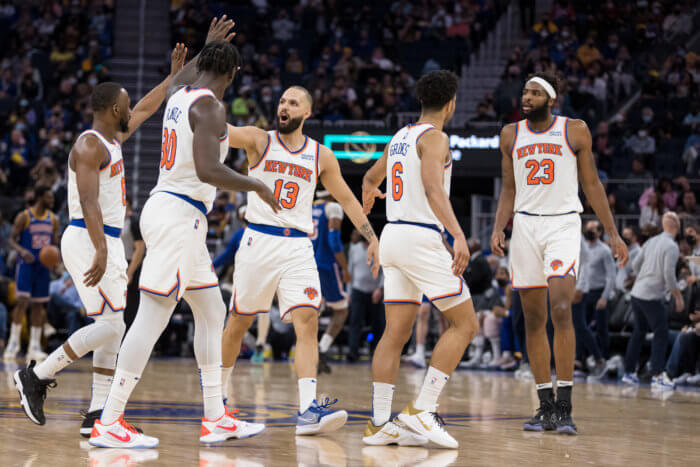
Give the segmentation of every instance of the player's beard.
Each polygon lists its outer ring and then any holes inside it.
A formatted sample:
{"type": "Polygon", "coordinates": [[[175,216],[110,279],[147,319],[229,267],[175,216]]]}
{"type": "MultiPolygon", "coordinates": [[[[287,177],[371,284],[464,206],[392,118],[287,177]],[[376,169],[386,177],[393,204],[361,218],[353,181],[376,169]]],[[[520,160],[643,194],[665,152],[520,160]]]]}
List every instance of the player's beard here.
{"type": "Polygon", "coordinates": [[[303,117],[291,118],[290,116],[286,124],[282,124],[277,116],[277,125],[279,133],[284,134],[289,134],[293,132],[298,129],[301,124],[303,120],[303,117]]]}
{"type": "Polygon", "coordinates": [[[529,111],[525,111],[522,107],[521,103],[521,111],[527,120],[534,122],[539,122],[547,120],[549,116],[549,109],[546,101],[542,106],[538,107],[534,107],[529,111]]]}
{"type": "Polygon", "coordinates": [[[119,122],[120,130],[120,132],[124,133],[128,133],[129,129],[129,122],[128,118],[124,118],[122,117],[119,122]]]}

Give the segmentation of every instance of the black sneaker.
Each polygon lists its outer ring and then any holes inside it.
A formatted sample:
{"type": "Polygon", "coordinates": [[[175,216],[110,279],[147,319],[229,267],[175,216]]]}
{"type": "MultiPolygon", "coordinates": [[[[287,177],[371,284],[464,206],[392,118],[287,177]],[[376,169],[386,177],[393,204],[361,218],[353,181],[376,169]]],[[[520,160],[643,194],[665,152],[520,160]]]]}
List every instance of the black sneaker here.
{"type": "Polygon", "coordinates": [[[22,408],[30,420],[39,425],[44,425],[46,420],[44,414],[43,407],[47,392],[47,388],[52,388],[56,387],[56,380],[52,379],[40,380],[33,371],[36,361],[32,360],[29,366],[16,371],[14,374],[14,381],[20,395],[22,408]]]}
{"type": "Polygon", "coordinates": [[[571,402],[560,400],[556,402],[556,431],[558,434],[577,435],[577,427],[574,422],[571,415],[572,409],[571,402]]]}
{"type": "Polygon", "coordinates": [[[331,372],[331,368],[328,362],[329,358],[327,353],[319,353],[318,368],[318,372],[319,374],[326,373],[330,374],[331,372]]]}
{"type": "Polygon", "coordinates": [[[537,412],[531,419],[524,423],[523,427],[524,431],[534,431],[538,432],[555,430],[557,417],[556,415],[554,401],[545,400],[540,402],[540,406],[537,412]]]}
{"type": "MultiPolygon", "coordinates": [[[[96,420],[100,418],[102,410],[97,410],[89,412],[83,409],[79,412],[84,418],[80,430],[80,435],[85,438],[90,438],[93,426],[96,420]]],[[[140,428],[133,426],[140,433],[144,433],[140,428]]]]}

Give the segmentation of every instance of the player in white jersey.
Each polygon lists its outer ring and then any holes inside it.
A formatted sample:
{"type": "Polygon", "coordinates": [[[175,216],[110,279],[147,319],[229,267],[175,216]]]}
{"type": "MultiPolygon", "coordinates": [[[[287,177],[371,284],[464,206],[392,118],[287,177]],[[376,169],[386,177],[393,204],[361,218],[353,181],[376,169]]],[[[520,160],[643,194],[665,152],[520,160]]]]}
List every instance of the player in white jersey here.
{"type": "Polygon", "coordinates": [[[312,211],[316,185],[319,180],[338,202],[356,227],[369,242],[368,261],[376,278],[379,270],[377,238],[359,203],[343,179],[338,162],[331,150],[303,134],[303,123],[311,115],[312,97],[305,88],[294,86],[286,90],[280,99],[277,111],[278,129],[269,132],[253,127],[229,127],[229,145],[246,149],[249,166],[249,174],[273,189],[282,209],[277,214],[255,194],[249,195],[246,216],[249,222],[236,255],[230,318],[225,329],[223,342],[224,362],[224,381],[227,382],[239,353],[242,339],[257,313],[267,313],[276,293],[283,320],[292,322],[297,336],[295,360],[299,391],[299,408],[296,433],[302,435],[321,433],[340,428],[347,419],[347,412],[330,410],[331,400],[317,401],[316,383],[318,354],[318,313],[321,301],[320,284],[310,235],[314,229],[312,211]]]}
{"type": "Polygon", "coordinates": [[[592,151],[591,135],[585,122],[551,114],[557,95],[557,78],[544,72],[529,76],[523,90],[521,102],[524,120],[505,126],[500,135],[503,183],[491,240],[491,249],[497,255],[504,256],[505,228],[513,215],[513,228],[510,246],[512,288],[519,291],[525,318],[528,355],[541,405],[535,415],[523,425],[527,431],[555,430],[560,433],[575,435],[578,431],[571,416],[571,398],[575,350],[575,337],[572,321],[571,309],[579,263],[581,222],[579,214],[582,208],[578,195],[579,180],[587,198],[607,231],[615,256],[623,266],[627,261],[627,249],[615,226],[604,189],[599,180],[592,151]],[[550,372],[550,347],[546,332],[547,312],[547,291],[554,332],[554,355],[557,379],[556,402],[550,372]]]}
{"type": "Polygon", "coordinates": [[[92,129],[84,131],[76,140],[69,156],[68,167],[68,207],[71,220],[63,234],[61,247],[64,264],[71,276],[87,314],[95,321],[75,332],[43,362],[35,366],[35,362],[15,373],[15,382],[20,392],[22,407],[32,421],[43,426],[45,422],[43,407],[47,387],[55,386],[55,374],[87,353],[93,350],[93,370],[92,399],[80,431],[81,435],[88,437],[104,405],[114,374],[119,346],[125,330],[123,314],[127,284],[126,261],[120,234],[125,219],[126,191],[124,168],[121,145],[162,105],[170,79],[183,67],[186,51],[183,45],[178,44],[172,54],[171,75],[140,100],[131,111],[128,92],[116,83],[102,83],[96,86],[91,97],[93,113],[92,129]]]}
{"type": "Polygon", "coordinates": [[[140,304],[133,324],[124,338],[114,380],[100,420],[96,421],[90,440],[92,446],[138,448],[157,446],[158,438],[135,434],[123,418],[125,405],[144,369],[154,345],[165,328],[178,301],[184,297],[192,309],[195,324],[194,351],[200,374],[204,406],[199,442],[211,443],[258,434],[265,428],[263,424],[251,424],[238,420],[224,409],[221,388],[221,338],[226,310],[206,245],[207,223],[206,213],[211,209],[217,188],[235,191],[257,191],[270,205],[269,210],[279,209],[271,191],[258,181],[235,172],[223,164],[228,152],[225,108],[221,101],[238,68],[240,58],[237,50],[230,42],[233,22],[224,17],[212,21],[205,47],[173,80],[168,90],[168,99],[163,121],[163,142],[158,181],[143,209],[141,217],[141,229],[147,249],[140,278],[140,304]]]}
{"type": "Polygon", "coordinates": [[[386,317],[386,328],[376,348],[372,363],[373,382],[372,415],[365,430],[363,441],[369,445],[404,444],[400,431],[402,425],[408,426],[425,440],[429,440],[443,447],[458,448],[458,443],[444,428],[442,420],[437,414],[437,400],[450,375],[457,366],[467,346],[477,333],[478,324],[469,291],[461,276],[469,260],[469,252],[464,234],[450,205],[449,192],[452,163],[447,136],[442,130],[454,113],[458,80],[454,73],[442,69],[422,76],[415,86],[422,110],[418,122],[407,126],[398,131],[387,145],[381,158],[366,174],[363,181],[363,200],[366,213],[370,211],[377,196],[384,197],[377,188],[387,177],[386,214],[389,222],[382,231],[380,243],[380,260],[383,268],[386,317]],[[418,398],[403,409],[397,421],[390,421],[392,399],[403,347],[410,338],[423,294],[446,316],[450,325],[436,345],[418,398]],[[454,238],[454,259],[444,245],[442,233],[446,229],[454,238]]]}

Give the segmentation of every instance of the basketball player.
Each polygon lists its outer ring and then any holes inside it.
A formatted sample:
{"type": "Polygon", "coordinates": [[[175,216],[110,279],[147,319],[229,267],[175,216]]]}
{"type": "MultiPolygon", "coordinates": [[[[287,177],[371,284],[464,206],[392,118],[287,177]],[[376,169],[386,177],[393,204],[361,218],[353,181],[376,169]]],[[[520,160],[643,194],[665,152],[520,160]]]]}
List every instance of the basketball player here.
{"type": "Polygon", "coordinates": [[[500,135],[502,158],[502,186],[491,242],[491,249],[496,255],[504,256],[505,236],[503,230],[514,214],[512,238],[510,243],[512,288],[519,290],[526,323],[526,345],[540,403],[537,413],[523,425],[527,431],[555,430],[559,433],[574,435],[578,432],[571,415],[571,396],[574,366],[575,342],[571,308],[579,264],[581,224],[579,213],[583,210],[578,195],[578,181],[609,235],[613,253],[622,266],[627,262],[627,249],[615,226],[604,189],[599,180],[591,147],[591,135],[585,121],[552,115],[552,107],[557,97],[557,77],[546,73],[537,73],[530,76],[523,89],[521,103],[524,120],[505,126],[500,135]],[[551,317],[554,328],[554,356],[557,379],[556,402],[550,371],[550,348],[546,332],[548,291],[551,317]]]}
{"type": "Polygon", "coordinates": [[[125,219],[126,201],[126,188],[121,145],[161,106],[170,80],[183,65],[186,52],[184,45],[178,44],[172,53],[171,75],[140,100],[131,111],[128,92],[116,83],[102,83],[96,86],[91,97],[93,116],[92,128],[78,136],[69,156],[68,171],[68,207],[71,220],[62,237],[61,244],[64,264],[71,275],[87,314],[95,321],[75,332],[43,362],[35,366],[35,362],[15,373],[15,382],[20,392],[22,406],[27,416],[34,422],[41,425],[45,423],[43,407],[47,387],[55,387],[55,374],[87,353],[93,350],[93,370],[92,399],[80,431],[81,435],[88,437],[104,405],[114,373],[119,346],[125,330],[123,315],[127,282],[125,253],[119,236],[125,219]]]}
{"type": "Polygon", "coordinates": [[[272,193],[260,181],[238,174],[223,164],[228,152],[225,108],[221,101],[238,68],[240,54],[231,43],[233,22],[224,17],[212,21],[206,43],[202,51],[173,78],[166,93],[168,98],[163,121],[162,155],[158,181],[142,211],[141,229],[147,250],[140,279],[141,296],[137,315],[123,342],[114,379],[100,420],[96,421],[89,441],[91,445],[101,447],[152,448],[158,444],[158,439],[137,433],[122,419],[126,402],[142,374],[157,340],[167,325],[178,301],[184,297],[192,309],[195,325],[194,350],[200,374],[204,405],[200,442],[209,443],[256,435],[264,429],[263,424],[250,424],[238,420],[226,411],[223,404],[221,384],[221,336],[226,313],[218,282],[206,244],[207,214],[212,208],[217,188],[234,191],[257,191],[261,198],[271,205],[272,210],[279,209],[272,193]]]}
{"type": "Polygon", "coordinates": [[[329,406],[337,401],[316,402],[318,347],[318,313],[321,301],[320,283],[310,237],[314,229],[312,216],[313,198],[317,182],[321,181],[369,243],[367,258],[375,278],[379,271],[377,238],[359,203],[343,179],[338,162],[331,150],[303,134],[303,123],[311,115],[312,97],[304,87],[292,86],[286,90],[280,99],[277,111],[278,129],[269,132],[253,127],[229,127],[229,142],[232,147],[245,148],[248,158],[250,175],[273,189],[282,209],[278,214],[264,204],[255,192],[249,196],[246,216],[249,223],[236,257],[230,317],[224,332],[223,346],[225,382],[229,378],[238,355],[243,337],[258,313],[267,313],[276,292],[282,319],[293,324],[297,338],[294,362],[298,378],[299,400],[296,435],[308,435],[331,431],[342,427],[347,419],[347,412],[330,410],[329,406]]]}
{"type": "Polygon", "coordinates": [[[32,206],[17,215],[7,244],[18,253],[16,276],[17,304],[14,310],[9,341],[3,357],[8,360],[14,359],[20,349],[20,335],[22,324],[27,308],[31,306],[30,319],[30,340],[26,356],[26,360],[44,360],[47,355],[41,349],[40,341],[45,311],[42,306],[49,301],[50,270],[39,262],[39,252],[45,245],[58,245],[59,223],[58,217],[51,211],[54,203],[54,194],[48,186],[39,186],[34,189],[35,193],[35,201],[32,206]]]}
{"type": "Polygon", "coordinates": [[[348,315],[348,303],[345,285],[351,281],[351,276],[348,270],[347,261],[340,235],[343,216],[343,209],[332,197],[328,191],[324,190],[317,193],[317,200],[314,204],[312,212],[314,227],[312,238],[313,247],[321,285],[321,294],[327,307],[332,310],[332,318],[319,343],[319,362],[318,367],[319,373],[331,373],[327,353],[334,340],[341,331],[348,315]]]}
{"type": "Polygon", "coordinates": [[[454,73],[442,69],[422,76],[416,84],[416,93],[421,105],[421,115],[418,121],[399,130],[385,148],[382,156],[365,175],[363,181],[363,202],[366,214],[371,210],[376,197],[383,197],[378,188],[385,178],[391,195],[387,197],[386,206],[388,222],[381,235],[380,255],[384,276],[386,327],[375,351],[372,363],[373,383],[373,416],[368,422],[363,439],[366,444],[375,445],[396,444],[423,444],[430,441],[447,448],[458,448],[458,443],[444,428],[444,423],[437,413],[437,400],[449,377],[458,364],[467,346],[476,334],[478,325],[470,293],[461,276],[468,263],[470,256],[465,237],[451,206],[449,196],[452,161],[447,136],[442,130],[454,114],[458,79],[454,73]],[[449,327],[437,342],[419,396],[398,415],[398,420],[390,421],[392,399],[403,347],[410,338],[423,294],[447,317],[449,327]],[[454,238],[452,257],[444,245],[442,232],[446,229],[454,238]],[[411,433],[405,426],[419,434],[411,433]]]}

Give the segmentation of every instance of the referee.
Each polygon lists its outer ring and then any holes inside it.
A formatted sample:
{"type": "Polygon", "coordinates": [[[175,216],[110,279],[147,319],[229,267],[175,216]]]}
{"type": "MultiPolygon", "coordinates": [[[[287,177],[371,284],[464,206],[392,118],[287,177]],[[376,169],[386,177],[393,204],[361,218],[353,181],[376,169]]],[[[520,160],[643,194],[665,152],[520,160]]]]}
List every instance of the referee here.
{"type": "Polygon", "coordinates": [[[677,311],[683,310],[684,302],[676,278],[675,270],[679,257],[679,248],[674,239],[681,229],[679,217],[674,212],[667,212],[662,219],[663,233],[649,239],[643,246],[633,263],[633,272],[636,278],[631,294],[632,305],[634,316],[634,330],[627,347],[625,359],[625,373],[621,381],[626,384],[638,384],[639,380],[636,374],[636,369],[639,361],[641,349],[646,333],[651,329],[653,336],[650,361],[652,380],[652,389],[673,389],[674,385],[664,371],[665,355],[668,343],[668,319],[664,300],[667,290],[674,296],[677,311]]]}

